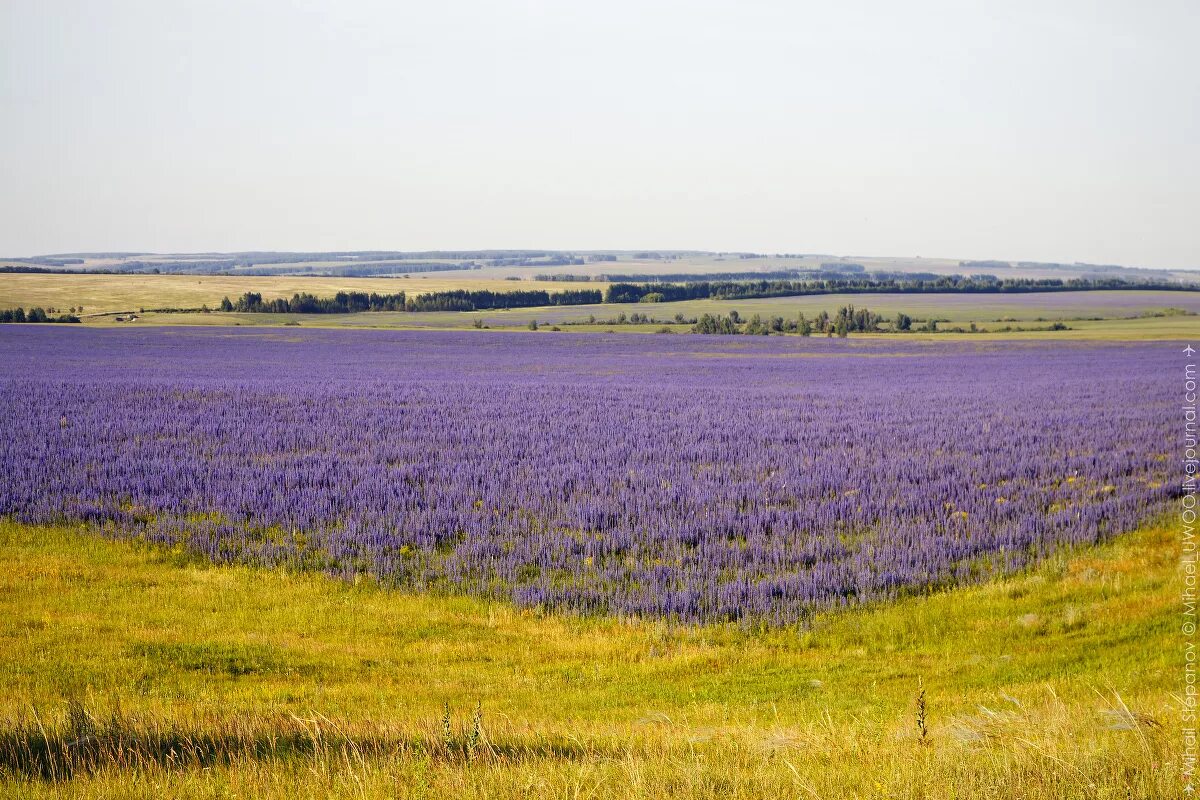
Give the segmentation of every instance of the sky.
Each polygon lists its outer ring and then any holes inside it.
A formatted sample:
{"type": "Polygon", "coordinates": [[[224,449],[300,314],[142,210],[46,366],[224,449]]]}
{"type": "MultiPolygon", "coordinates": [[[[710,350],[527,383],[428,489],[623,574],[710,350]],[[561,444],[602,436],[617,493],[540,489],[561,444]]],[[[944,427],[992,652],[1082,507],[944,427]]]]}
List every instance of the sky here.
{"type": "Polygon", "coordinates": [[[539,248],[558,249],[682,249],[1035,260],[1200,269],[1200,5],[1192,0],[945,2],[786,1],[424,2],[150,2],[1,0],[0,10],[0,256],[112,250],[196,251],[539,248]]]}

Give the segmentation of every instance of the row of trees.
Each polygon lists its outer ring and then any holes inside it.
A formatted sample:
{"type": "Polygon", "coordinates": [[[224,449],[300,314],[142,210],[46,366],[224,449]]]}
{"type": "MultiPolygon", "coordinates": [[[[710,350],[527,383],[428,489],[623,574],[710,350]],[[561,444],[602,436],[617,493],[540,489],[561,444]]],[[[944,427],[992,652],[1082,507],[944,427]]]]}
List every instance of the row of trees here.
{"type": "Polygon", "coordinates": [[[676,284],[664,283],[647,283],[643,284],[617,283],[610,284],[604,294],[603,303],[667,302],[672,302],[712,297],[712,287],[717,284],[706,282],[676,284]]]}
{"type": "Polygon", "coordinates": [[[320,298],[308,293],[298,293],[289,298],[265,300],[260,292],[246,292],[234,302],[225,296],[220,305],[220,310],[227,312],[287,313],[319,314],[376,311],[402,311],[415,312],[438,311],[467,311],[532,307],[536,306],[598,304],[603,300],[600,290],[573,290],[551,293],[544,290],[524,290],[501,292],[486,290],[453,290],[409,296],[404,292],[389,294],[357,292],[339,292],[331,298],[320,298]]]}
{"type": "Polygon", "coordinates": [[[554,305],[574,305],[597,304],[602,302],[602,293],[598,290],[571,290],[550,293],[544,290],[521,290],[500,292],[487,290],[453,290],[419,295],[409,299],[405,306],[406,311],[464,311],[519,308],[554,305]]]}
{"type": "Polygon", "coordinates": [[[814,331],[814,323],[801,314],[795,319],[786,319],[781,316],[764,317],[756,313],[747,319],[743,319],[736,311],[732,311],[727,315],[704,314],[692,325],[691,333],[727,335],[765,335],[791,333],[798,333],[804,336],[811,336],[814,331]]]}
{"type": "MultiPolygon", "coordinates": [[[[865,308],[859,308],[850,305],[841,307],[833,316],[824,310],[810,320],[801,312],[796,319],[786,319],[780,316],[766,317],[756,314],[744,320],[735,309],[727,315],[703,314],[692,327],[692,332],[702,334],[723,334],[768,335],[778,333],[797,333],[803,336],[820,335],[844,337],[853,332],[882,332],[883,317],[865,308]]],[[[891,331],[908,331],[912,329],[912,318],[901,312],[892,323],[891,331]]],[[[930,320],[923,330],[936,331],[936,321],[930,320]]]]}
{"type": "MultiPolygon", "coordinates": [[[[892,326],[894,331],[905,332],[913,330],[913,319],[908,315],[904,313],[899,313],[895,319],[892,326]]],[[[917,330],[924,332],[938,332],[938,324],[936,319],[930,318],[917,330]]],[[[977,332],[976,324],[971,322],[970,332],[977,332]]],[[[956,332],[964,332],[961,328],[956,332]]]]}
{"type": "Polygon", "coordinates": [[[292,313],[320,314],[325,313],[350,313],[364,311],[389,311],[404,310],[406,301],[405,293],[387,294],[352,292],[339,292],[332,298],[320,298],[308,293],[296,293],[289,299],[283,297],[265,301],[259,292],[246,292],[234,302],[225,296],[220,305],[220,310],[227,312],[292,313]]]}
{"type": "Polygon", "coordinates": [[[5,323],[81,323],[80,318],[73,314],[61,314],[56,316],[49,313],[42,307],[32,307],[27,313],[23,308],[19,308],[0,310],[0,324],[5,323]]]}
{"type": "MultiPolygon", "coordinates": [[[[693,321],[692,332],[703,334],[769,335],[779,333],[797,333],[802,336],[822,335],[844,337],[856,332],[870,332],[979,333],[984,331],[973,321],[966,327],[960,326],[940,328],[937,319],[929,318],[915,328],[913,317],[901,312],[885,326],[885,318],[864,308],[856,309],[853,305],[841,307],[833,316],[824,311],[810,319],[801,312],[795,320],[776,316],[767,318],[757,314],[747,319],[742,318],[737,311],[731,311],[727,316],[706,314],[693,321]]],[[[1001,332],[1022,331],[1054,331],[1071,330],[1065,323],[1057,321],[1048,326],[1026,328],[1009,326],[992,330],[1001,332]]],[[[676,322],[683,322],[682,315],[676,315],[676,322]]]]}
{"type": "Polygon", "coordinates": [[[839,309],[832,318],[823,310],[817,317],[814,324],[816,332],[826,334],[832,332],[842,337],[851,332],[870,332],[879,331],[882,317],[864,308],[855,309],[851,304],[839,309]]]}
{"type": "Polygon", "coordinates": [[[1039,279],[1014,278],[1002,279],[987,275],[965,276],[960,275],[907,277],[895,274],[865,276],[848,272],[845,276],[826,275],[820,278],[736,281],[701,281],[678,284],[665,284],[660,282],[632,283],[620,282],[611,284],[605,293],[604,303],[626,303],[641,302],[649,296],[664,302],[711,298],[725,300],[840,293],[888,292],[893,293],[1013,293],[1137,289],[1192,291],[1200,289],[1196,284],[1149,280],[1130,281],[1119,278],[1039,279]]]}
{"type": "MultiPolygon", "coordinates": [[[[965,293],[1010,293],[1123,289],[1198,290],[1200,286],[1164,281],[1128,281],[1120,278],[1062,279],[999,279],[992,276],[923,276],[916,279],[894,275],[864,276],[852,273],[845,277],[824,279],[727,281],[612,283],[605,290],[575,289],[558,292],[542,290],[453,290],[408,296],[403,292],[388,294],[357,292],[339,292],[331,299],[300,292],[289,299],[264,300],[259,292],[247,292],[235,301],[225,298],[220,305],[222,311],[247,311],[273,313],[350,313],[364,311],[471,311],[559,305],[659,303],[712,298],[728,300],[837,293],[883,292],[896,293],[960,292],[965,293]]],[[[856,317],[842,321],[830,318],[835,333],[840,325],[848,332],[876,330],[881,319],[864,317],[865,309],[846,308],[856,317]]],[[[895,330],[910,330],[912,321],[896,320],[895,330]]],[[[816,332],[829,332],[817,326],[816,332]]]]}
{"type": "Polygon", "coordinates": [[[815,277],[816,273],[812,271],[790,268],[784,269],[761,271],[714,272],[692,273],[599,273],[595,275],[589,275],[574,273],[541,273],[533,275],[533,279],[539,281],[583,282],[648,283],[665,283],[764,280],[792,280],[815,277]]]}

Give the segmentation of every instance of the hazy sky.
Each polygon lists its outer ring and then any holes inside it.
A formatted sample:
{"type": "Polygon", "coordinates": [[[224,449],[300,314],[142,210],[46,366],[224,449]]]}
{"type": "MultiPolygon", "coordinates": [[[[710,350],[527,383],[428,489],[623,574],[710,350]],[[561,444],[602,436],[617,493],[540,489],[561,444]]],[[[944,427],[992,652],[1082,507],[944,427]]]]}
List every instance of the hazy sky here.
{"type": "Polygon", "coordinates": [[[650,2],[169,2],[0,0],[0,256],[115,249],[165,251],[486,248],[676,248],[1081,261],[1200,268],[1200,4],[1194,0],[926,2],[650,2]]]}

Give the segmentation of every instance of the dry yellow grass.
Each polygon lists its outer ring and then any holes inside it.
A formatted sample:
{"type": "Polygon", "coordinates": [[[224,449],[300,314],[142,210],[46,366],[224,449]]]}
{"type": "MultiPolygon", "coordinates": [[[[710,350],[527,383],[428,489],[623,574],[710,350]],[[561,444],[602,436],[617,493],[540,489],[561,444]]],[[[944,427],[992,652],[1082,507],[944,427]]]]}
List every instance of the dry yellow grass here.
{"type": "Polygon", "coordinates": [[[104,541],[83,532],[0,524],[0,669],[8,678],[0,705],[0,794],[35,797],[181,796],[550,797],[1168,798],[1177,796],[1179,740],[1173,719],[1170,670],[1175,563],[1170,529],[1154,526],[1115,544],[1060,558],[1025,576],[821,617],[806,629],[757,632],[539,615],[497,603],[387,591],[304,574],[207,565],[179,552],[104,541]],[[919,742],[914,713],[918,677],[928,690],[928,741],[919,742]],[[480,740],[472,745],[471,713],[482,705],[480,740]],[[453,710],[449,736],[441,727],[443,703],[453,710]]]}
{"type": "MultiPolygon", "coordinates": [[[[366,278],[154,275],[108,275],[11,273],[0,275],[0,309],[37,306],[64,309],[83,306],[85,314],[156,308],[197,308],[205,304],[215,309],[225,295],[233,299],[248,291],[260,292],[266,300],[306,292],[322,297],[331,297],[339,291],[358,291],[383,293],[444,291],[452,289],[487,289],[495,291],[542,289],[553,292],[579,286],[561,282],[513,281],[491,278],[446,277],[437,273],[415,274],[408,278],[366,278]]],[[[603,289],[607,284],[589,284],[587,288],[603,289]]]]}

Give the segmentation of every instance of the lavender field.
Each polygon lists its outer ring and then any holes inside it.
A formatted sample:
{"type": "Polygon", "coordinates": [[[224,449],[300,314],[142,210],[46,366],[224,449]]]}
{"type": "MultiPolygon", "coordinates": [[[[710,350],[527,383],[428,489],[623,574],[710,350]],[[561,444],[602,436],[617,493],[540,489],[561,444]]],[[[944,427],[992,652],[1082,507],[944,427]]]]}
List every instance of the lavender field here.
{"type": "Polygon", "coordinates": [[[1173,352],[1163,344],[935,343],[624,335],[208,330],[77,331],[11,328],[0,331],[1,515],[32,523],[83,521],[112,535],[185,546],[214,560],[308,568],[422,590],[460,592],[571,612],[660,617],[689,622],[792,623],[815,611],[1016,571],[1063,546],[1092,543],[1130,530],[1167,506],[1167,439],[1173,400],[1165,376],[1173,352]]]}

